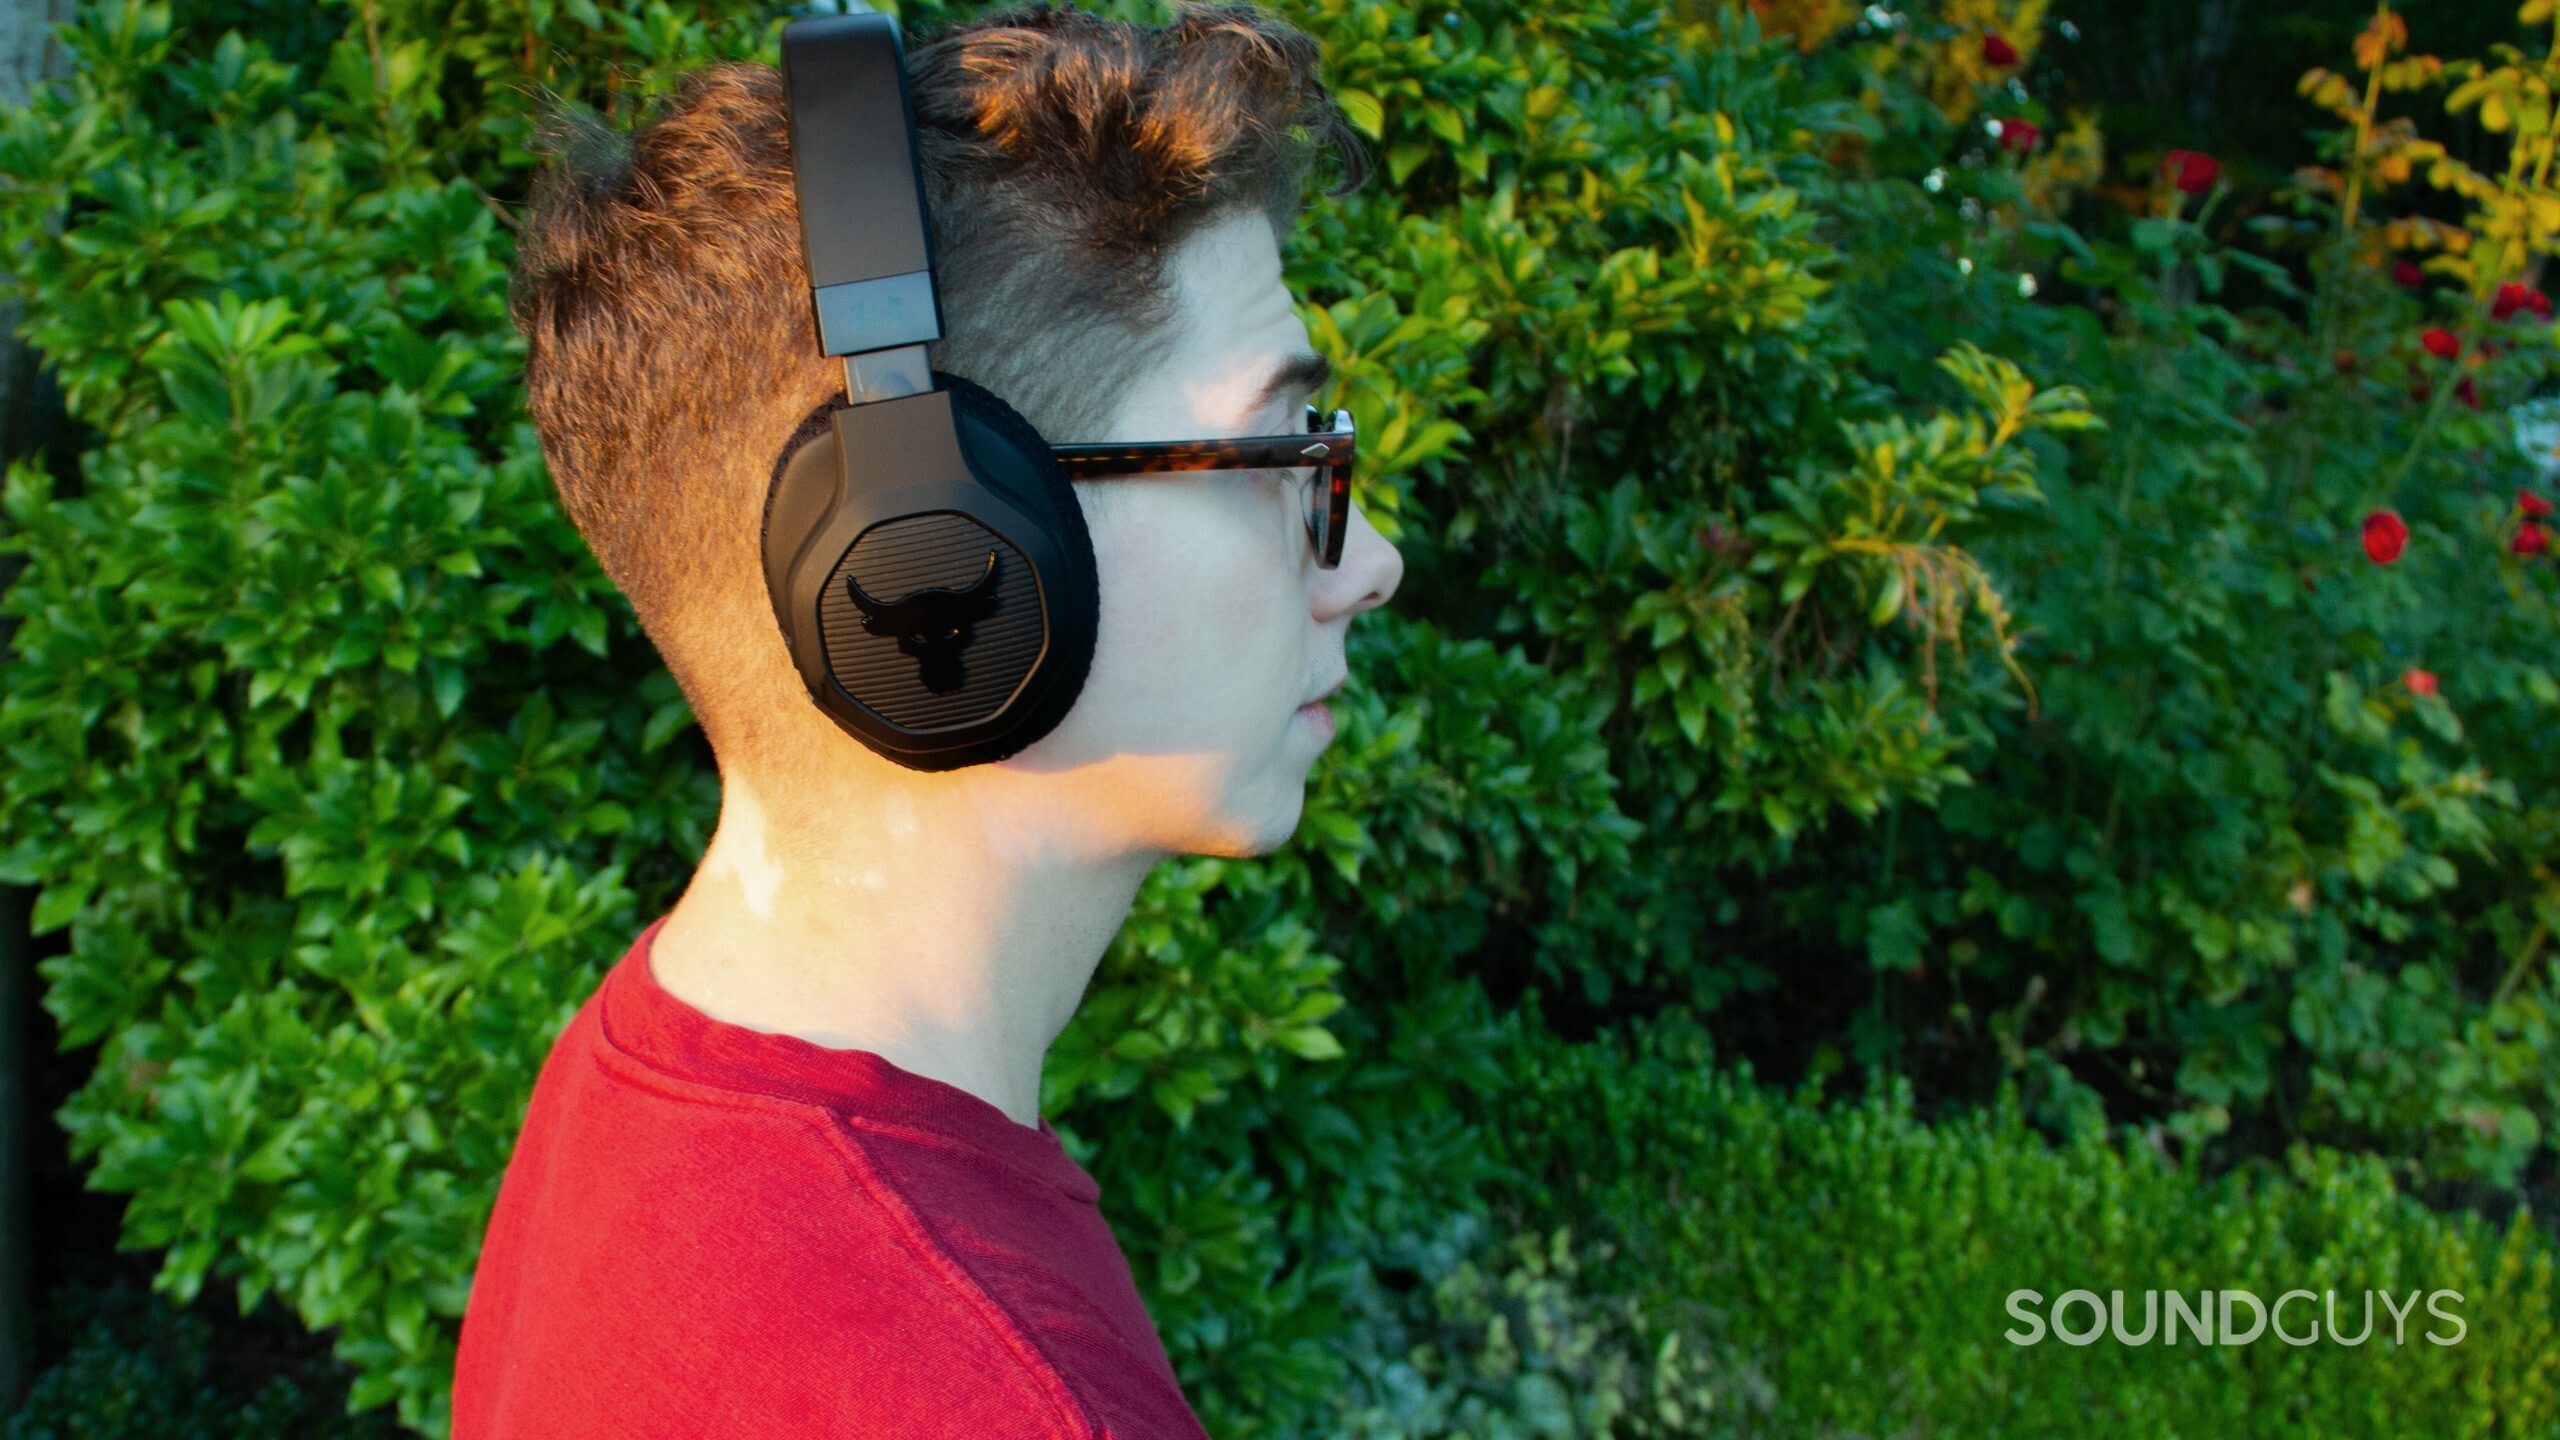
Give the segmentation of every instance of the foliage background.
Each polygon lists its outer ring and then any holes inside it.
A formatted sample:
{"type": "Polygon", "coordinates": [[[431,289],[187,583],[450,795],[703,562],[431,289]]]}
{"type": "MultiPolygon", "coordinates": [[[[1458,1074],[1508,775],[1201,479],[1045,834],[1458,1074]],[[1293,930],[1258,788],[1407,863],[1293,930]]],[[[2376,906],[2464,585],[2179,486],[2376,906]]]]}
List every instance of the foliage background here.
{"type": "MultiPolygon", "coordinates": [[[[2550,133],[2444,108],[2465,75],[2415,72],[2367,126],[2298,100],[2289,125],[2334,131],[2209,198],[2156,179],[2166,121],[2119,155],[2071,78],[2071,37],[2038,0],[1953,0],[1900,13],[1805,0],[1734,9],[1311,0],[1279,7],[1325,45],[1327,76],[1383,162],[1377,183],[1301,228],[1288,273],[1366,435],[1362,502],[1407,552],[1405,591],[1357,629],[1340,730],[1288,853],[1160,868],[1047,1066],[1044,1104],[1096,1175],[1184,1383],[1214,1434],[2081,1433],[2092,1414],[2147,1432],[2546,1434],[2560,1419],[2549,1209],[2555,1048],[2554,560],[2512,551],[2532,467],[2500,416],[2548,380],[2549,326],[2486,318],[2496,284],[2536,280],[2550,228],[2503,164],[2550,133]],[[2463,1346],[2162,1351],[2006,1345],[2008,1289],[2453,1287],[2473,1298],[2463,1346]],[[2489,190],[2383,179],[2431,134],[2489,190]],[[2356,542],[2371,508],[2408,517],[2408,554],[2380,566],[2356,542]],[[2462,338],[2459,363],[2420,348],[2425,325],[2462,338]]],[[[214,1283],[333,1337],[354,1406],[438,1434],[472,1258],[535,1068],[596,977],[679,888],[716,812],[712,770],[678,695],[554,504],[521,404],[502,294],[536,84],[629,120],[706,57],[771,55],[778,14],[746,4],[108,2],[83,12],[69,86],[0,123],[0,229],[79,438],[77,465],[16,464],[4,493],[18,649],[0,680],[0,876],[38,886],[48,1013],[95,1068],[58,1117],[173,1300],[214,1283]]],[[[2287,61],[2363,75],[2346,37],[2287,61]]]]}

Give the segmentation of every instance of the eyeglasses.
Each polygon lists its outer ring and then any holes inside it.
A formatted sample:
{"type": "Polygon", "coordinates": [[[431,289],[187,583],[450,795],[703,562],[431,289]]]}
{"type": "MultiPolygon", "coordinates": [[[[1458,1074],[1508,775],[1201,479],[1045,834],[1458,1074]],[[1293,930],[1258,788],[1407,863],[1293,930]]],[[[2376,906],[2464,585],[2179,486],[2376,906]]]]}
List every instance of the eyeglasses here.
{"type": "Polygon", "coordinates": [[[1052,446],[1052,451],[1072,481],[1157,472],[1277,468],[1307,473],[1305,525],[1321,569],[1338,567],[1348,526],[1350,476],[1356,452],[1356,430],[1348,410],[1335,409],[1328,429],[1319,410],[1311,404],[1305,411],[1305,432],[1267,436],[1052,446]]]}

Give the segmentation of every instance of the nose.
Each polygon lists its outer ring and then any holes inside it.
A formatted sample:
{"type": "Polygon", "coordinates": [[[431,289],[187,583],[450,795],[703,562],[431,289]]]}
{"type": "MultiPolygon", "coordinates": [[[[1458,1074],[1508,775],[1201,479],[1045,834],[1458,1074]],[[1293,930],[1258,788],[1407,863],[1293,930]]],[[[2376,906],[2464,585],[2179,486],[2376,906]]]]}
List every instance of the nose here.
{"type": "Polygon", "coordinates": [[[1350,509],[1341,560],[1335,570],[1317,570],[1319,619],[1329,620],[1337,615],[1354,615],[1385,604],[1399,586],[1405,568],[1401,551],[1371,524],[1356,502],[1350,509]]]}

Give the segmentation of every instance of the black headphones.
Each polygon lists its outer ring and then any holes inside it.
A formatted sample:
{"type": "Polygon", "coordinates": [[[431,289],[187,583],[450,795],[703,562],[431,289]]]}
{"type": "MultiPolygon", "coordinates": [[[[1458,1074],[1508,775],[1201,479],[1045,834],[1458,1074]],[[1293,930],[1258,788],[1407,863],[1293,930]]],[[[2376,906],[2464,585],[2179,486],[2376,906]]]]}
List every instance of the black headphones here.
{"type": "Polygon", "coordinates": [[[1072,707],[1089,672],[1100,610],[1095,560],[1081,506],[1047,441],[1005,401],[969,380],[930,369],[924,346],[943,334],[900,35],[890,16],[867,13],[794,20],[780,41],[791,156],[817,333],[824,354],[845,357],[848,403],[815,414],[768,489],[761,534],[762,561],[775,614],[803,682],[823,713],[877,753],[914,770],[941,771],[1008,758],[1049,732],[1072,707]]]}

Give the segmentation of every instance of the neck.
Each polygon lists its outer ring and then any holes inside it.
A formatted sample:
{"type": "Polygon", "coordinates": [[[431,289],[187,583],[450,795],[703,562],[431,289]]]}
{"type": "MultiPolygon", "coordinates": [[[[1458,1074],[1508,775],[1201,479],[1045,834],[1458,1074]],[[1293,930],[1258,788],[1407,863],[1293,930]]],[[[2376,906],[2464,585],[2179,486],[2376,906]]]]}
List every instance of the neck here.
{"type": "Polygon", "coordinates": [[[995,766],[965,772],[845,785],[764,786],[727,778],[718,827],[692,882],[651,945],[651,972],[669,994],[718,1020],[836,1048],[867,1050],[910,1072],[945,1082],[985,1100],[1022,1125],[1037,1126],[1042,1059],[1070,1017],[1157,854],[1106,842],[1092,830],[1097,809],[1060,794],[1056,776],[1019,777],[995,766]]]}

